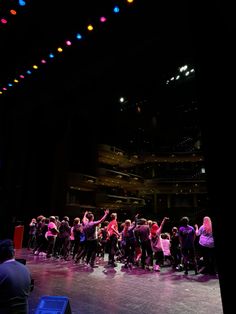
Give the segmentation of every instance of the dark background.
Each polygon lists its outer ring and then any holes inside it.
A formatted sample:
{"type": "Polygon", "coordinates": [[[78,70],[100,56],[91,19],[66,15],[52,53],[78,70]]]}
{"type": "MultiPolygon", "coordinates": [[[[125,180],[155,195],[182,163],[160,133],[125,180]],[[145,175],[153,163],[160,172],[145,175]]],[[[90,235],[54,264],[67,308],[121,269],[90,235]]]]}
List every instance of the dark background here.
{"type": "Polygon", "coordinates": [[[60,210],[60,203],[53,200],[52,187],[54,180],[64,180],[55,176],[59,168],[93,174],[96,166],[95,162],[96,144],[103,143],[128,146],[126,139],[133,122],[132,116],[128,116],[125,123],[121,122],[118,100],[123,95],[128,99],[131,107],[133,103],[144,101],[143,108],[145,115],[160,115],[158,122],[158,138],[153,139],[157,151],[159,143],[164,144],[174,140],[173,135],[179,133],[179,126],[175,122],[175,114],[169,115],[178,97],[180,102],[196,93],[195,86],[191,85],[187,88],[169,91],[165,90],[165,83],[182,64],[189,64],[195,67],[196,39],[191,29],[192,17],[192,9],[184,4],[179,5],[169,1],[160,4],[150,1],[149,6],[138,0],[133,5],[126,5],[126,1],[83,1],[76,5],[72,0],[63,3],[56,1],[42,1],[38,2],[28,1],[26,6],[19,9],[19,15],[9,18],[9,23],[1,28],[3,43],[1,51],[1,67],[0,80],[2,87],[36,63],[40,65],[39,61],[65,42],[67,38],[72,39],[72,47],[64,47],[64,52],[48,62],[15,86],[11,87],[1,96],[2,108],[2,171],[4,178],[3,208],[9,208],[16,220],[22,220],[28,212],[46,212],[60,210]],[[84,27],[90,22],[95,24],[94,32],[89,35],[84,27]],[[74,39],[77,30],[86,36],[80,43],[74,39]],[[121,9],[119,14],[111,14],[113,6],[118,3],[121,9]],[[107,22],[101,25],[97,20],[103,14],[108,17],[107,22]],[[23,217],[18,217],[21,211],[23,217]]]}
{"type": "MultiPolygon", "coordinates": [[[[206,2],[192,1],[190,6],[189,2],[163,1],[137,1],[133,8],[125,9],[120,16],[113,16],[107,23],[91,34],[81,44],[77,43],[66,51],[18,86],[1,96],[1,217],[3,234],[13,228],[13,223],[40,210],[44,213],[53,211],[52,187],[57,167],[78,170],[85,169],[92,172],[95,165],[92,157],[96,143],[106,141],[122,142],[125,131],[115,127],[116,108],[111,105],[121,91],[130,97],[139,98],[148,97],[159,106],[158,110],[171,110],[171,97],[167,99],[163,93],[162,84],[180,64],[190,63],[195,66],[198,98],[201,110],[201,119],[206,162],[209,175],[209,191],[212,202],[212,217],[214,221],[216,241],[220,265],[219,272],[225,313],[231,313],[232,300],[226,292],[228,279],[232,275],[225,256],[232,251],[231,243],[233,226],[232,220],[235,203],[235,194],[233,181],[235,176],[234,140],[235,128],[234,114],[235,92],[235,54],[234,41],[235,35],[234,10],[227,3],[210,1],[206,2]]],[[[71,1],[62,2],[54,1],[28,1],[17,17],[12,17],[11,22],[0,29],[1,42],[0,59],[0,82],[2,87],[19,72],[34,63],[62,41],[102,12],[106,12],[116,1],[85,1],[71,1]]]]}

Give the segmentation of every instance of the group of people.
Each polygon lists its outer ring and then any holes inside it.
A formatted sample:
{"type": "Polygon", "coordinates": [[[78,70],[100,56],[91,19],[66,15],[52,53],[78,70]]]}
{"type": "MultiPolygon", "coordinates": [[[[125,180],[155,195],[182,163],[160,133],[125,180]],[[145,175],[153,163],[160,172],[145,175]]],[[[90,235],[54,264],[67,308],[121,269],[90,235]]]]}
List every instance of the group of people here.
{"type": "Polygon", "coordinates": [[[104,257],[106,252],[108,255],[108,267],[117,267],[117,259],[123,262],[125,268],[138,266],[159,271],[167,259],[174,270],[184,270],[186,275],[191,268],[197,274],[199,271],[212,274],[216,272],[216,268],[214,242],[211,220],[208,216],[204,217],[203,223],[199,229],[197,223],[193,226],[189,225],[189,217],[183,217],[180,221],[179,227],[173,226],[170,232],[163,232],[163,227],[168,219],[166,216],[159,224],[155,221],[139,218],[137,214],[132,221],[129,219],[118,225],[117,217],[117,213],[111,213],[109,221],[107,217],[110,210],[105,210],[104,215],[98,220],[94,220],[94,216],[92,212],[85,212],[83,218],[76,217],[71,226],[69,216],[64,216],[61,222],[57,216],[51,216],[47,218],[40,216],[33,218],[30,224],[30,231],[28,247],[32,249],[35,255],[39,255],[44,254],[48,258],[52,257],[57,258],[61,257],[67,260],[73,259],[77,263],[84,261],[86,266],[92,268],[96,267],[96,256],[104,257]]]}
{"type": "MultiPolygon", "coordinates": [[[[201,259],[201,272],[212,274],[216,273],[216,267],[214,247],[214,240],[211,219],[207,216],[203,218],[203,222],[199,229],[197,224],[190,226],[188,217],[182,217],[179,227],[172,227],[171,233],[163,232],[163,227],[168,218],[164,217],[159,226],[156,221],[147,220],[143,218],[139,219],[137,214],[132,222],[129,218],[119,227],[116,213],[110,214],[110,221],[106,220],[110,210],[105,210],[104,215],[98,220],[94,220],[93,212],[85,212],[81,224],[79,217],[75,218],[72,226],[69,225],[69,217],[65,216],[61,222],[54,216],[47,218],[40,216],[30,222],[30,232],[28,248],[33,250],[34,254],[44,253],[49,258],[50,256],[68,258],[70,254],[76,263],[84,260],[86,267],[96,268],[96,258],[99,254],[103,258],[106,252],[108,256],[107,267],[117,267],[116,260],[118,255],[125,268],[136,266],[144,268],[152,267],[154,271],[158,271],[168,257],[174,270],[182,269],[187,276],[189,270],[194,270],[196,275],[199,271],[199,263],[201,259]],[[199,251],[196,255],[196,237],[199,251]]],[[[0,313],[22,314],[28,313],[28,297],[33,288],[33,280],[27,267],[15,259],[15,253],[13,241],[9,239],[0,240],[0,313]]]]}

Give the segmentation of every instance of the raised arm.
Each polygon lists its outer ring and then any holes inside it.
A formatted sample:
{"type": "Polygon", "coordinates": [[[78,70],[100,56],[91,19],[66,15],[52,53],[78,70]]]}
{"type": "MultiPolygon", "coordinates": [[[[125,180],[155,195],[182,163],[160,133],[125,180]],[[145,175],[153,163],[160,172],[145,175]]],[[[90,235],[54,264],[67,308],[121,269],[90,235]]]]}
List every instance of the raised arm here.
{"type": "Polygon", "coordinates": [[[137,225],[138,218],[139,214],[136,214],[134,218],[134,222],[133,222],[131,227],[130,230],[133,230],[137,225]]]}
{"type": "Polygon", "coordinates": [[[162,231],[162,229],[166,220],[170,220],[169,219],[168,217],[164,217],[162,221],[158,230],[156,231],[159,233],[163,232],[162,231]]]}
{"type": "Polygon", "coordinates": [[[195,235],[198,236],[199,236],[199,231],[198,224],[196,224],[194,225],[195,229],[195,235]]]}
{"type": "Polygon", "coordinates": [[[88,212],[86,210],[82,219],[83,224],[87,223],[88,221],[88,220],[86,216],[88,212]]]}
{"type": "Polygon", "coordinates": [[[96,226],[97,225],[98,225],[104,221],[105,221],[106,216],[108,215],[109,211],[107,208],[104,213],[104,216],[99,220],[94,222],[96,226]]]}

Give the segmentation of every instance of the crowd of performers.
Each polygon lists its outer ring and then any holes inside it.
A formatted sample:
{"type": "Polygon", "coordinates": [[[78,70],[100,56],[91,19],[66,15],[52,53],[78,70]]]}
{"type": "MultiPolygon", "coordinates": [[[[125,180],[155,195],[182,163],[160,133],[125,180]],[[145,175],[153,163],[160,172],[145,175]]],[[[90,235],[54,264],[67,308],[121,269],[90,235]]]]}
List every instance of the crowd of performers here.
{"type": "Polygon", "coordinates": [[[133,221],[129,219],[118,225],[117,214],[112,212],[109,216],[109,210],[105,210],[103,217],[98,220],[94,220],[94,216],[92,212],[85,212],[83,218],[76,217],[71,225],[69,217],[65,216],[61,222],[57,216],[51,216],[47,218],[41,215],[36,218],[33,218],[29,225],[30,230],[29,234],[28,249],[32,251],[34,255],[43,255],[49,258],[62,258],[66,260],[72,260],[76,263],[82,263],[87,267],[91,268],[98,267],[97,260],[108,256],[107,267],[116,267],[118,262],[122,263],[124,268],[130,268],[139,267],[150,270],[159,271],[166,263],[176,271],[183,271],[187,275],[191,269],[196,274],[200,273],[215,274],[217,270],[216,268],[214,242],[211,219],[207,216],[203,218],[203,222],[199,229],[197,224],[190,226],[188,217],[182,217],[178,227],[172,226],[170,233],[163,232],[163,227],[165,223],[169,218],[165,217],[158,226],[158,222],[140,218],[136,215],[133,221]]]}

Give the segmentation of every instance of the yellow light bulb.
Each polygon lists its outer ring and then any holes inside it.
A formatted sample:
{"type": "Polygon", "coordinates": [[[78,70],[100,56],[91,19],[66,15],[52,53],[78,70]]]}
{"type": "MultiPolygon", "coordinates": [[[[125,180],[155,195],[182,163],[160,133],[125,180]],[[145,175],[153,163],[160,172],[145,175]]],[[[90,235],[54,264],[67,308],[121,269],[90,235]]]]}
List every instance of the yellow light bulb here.
{"type": "Polygon", "coordinates": [[[91,31],[93,30],[93,27],[90,23],[87,27],[88,30],[91,31]]]}

